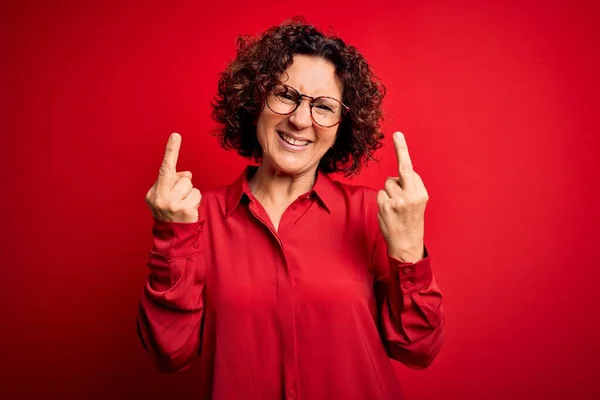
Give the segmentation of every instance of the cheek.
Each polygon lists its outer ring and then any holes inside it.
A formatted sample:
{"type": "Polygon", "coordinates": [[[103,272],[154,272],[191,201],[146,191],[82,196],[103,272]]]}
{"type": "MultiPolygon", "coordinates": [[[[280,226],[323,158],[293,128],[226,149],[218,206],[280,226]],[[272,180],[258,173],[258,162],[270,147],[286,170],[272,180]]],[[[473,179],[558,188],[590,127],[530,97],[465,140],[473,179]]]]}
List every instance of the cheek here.
{"type": "Polygon", "coordinates": [[[255,122],[256,128],[257,126],[257,131],[266,136],[270,131],[274,130],[275,126],[281,121],[281,117],[267,112],[263,110],[263,112],[259,116],[255,122]]]}
{"type": "Polygon", "coordinates": [[[259,116],[255,122],[256,128],[256,133],[258,141],[264,153],[267,154],[269,153],[269,147],[273,147],[273,142],[276,141],[276,137],[273,134],[275,128],[280,121],[279,116],[269,115],[267,112],[263,111],[259,116]]]}
{"type": "Polygon", "coordinates": [[[268,126],[268,118],[264,115],[264,111],[255,121],[256,130],[259,141],[262,141],[266,135],[266,133],[268,126]]]}
{"type": "Polygon", "coordinates": [[[335,141],[337,134],[337,129],[333,129],[329,131],[323,131],[319,137],[320,141],[324,146],[331,147],[335,142],[335,141]]]}

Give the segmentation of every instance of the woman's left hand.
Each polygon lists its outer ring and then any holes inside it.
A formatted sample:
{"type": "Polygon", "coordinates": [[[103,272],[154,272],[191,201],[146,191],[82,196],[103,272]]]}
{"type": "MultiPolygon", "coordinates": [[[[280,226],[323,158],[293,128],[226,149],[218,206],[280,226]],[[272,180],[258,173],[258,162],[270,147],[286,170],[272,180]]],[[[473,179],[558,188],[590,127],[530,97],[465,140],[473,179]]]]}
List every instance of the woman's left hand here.
{"type": "Polygon", "coordinates": [[[394,144],[398,158],[399,174],[398,178],[388,178],[385,183],[385,189],[379,191],[377,197],[379,208],[378,216],[380,228],[388,248],[388,255],[403,262],[416,262],[424,258],[424,216],[426,205],[429,198],[428,193],[421,178],[413,169],[404,135],[398,131],[394,135],[394,144]]]}

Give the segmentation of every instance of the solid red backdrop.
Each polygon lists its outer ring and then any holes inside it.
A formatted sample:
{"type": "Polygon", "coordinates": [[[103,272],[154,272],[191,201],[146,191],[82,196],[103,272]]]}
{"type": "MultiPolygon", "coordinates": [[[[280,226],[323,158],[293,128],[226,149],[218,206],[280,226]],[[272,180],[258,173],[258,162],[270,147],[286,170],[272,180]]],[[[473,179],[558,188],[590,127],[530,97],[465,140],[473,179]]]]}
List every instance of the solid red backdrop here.
{"type": "Polygon", "coordinates": [[[397,370],[409,399],[593,398],[600,395],[598,387],[598,260],[598,92],[598,8],[594,3],[454,2],[313,1],[275,2],[253,0],[245,2],[180,3],[176,2],[2,2],[2,71],[2,146],[2,254],[0,397],[191,399],[197,390],[196,367],[178,375],[164,376],[155,371],[136,337],[135,316],[144,278],[152,220],[143,198],[155,179],[169,132],[178,131],[184,136],[178,168],[193,170],[194,184],[202,190],[230,182],[246,163],[241,158],[221,150],[212,135],[209,102],[216,88],[217,74],[234,54],[236,34],[257,32],[300,13],[322,29],[330,27],[361,50],[389,90],[385,103],[385,147],[379,151],[380,164],[373,164],[354,181],[379,189],[396,168],[390,133],[401,129],[406,135],[414,164],[432,196],[426,213],[426,235],[438,281],[446,296],[447,340],[439,356],[426,371],[412,371],[398,363],[397,370]]]}

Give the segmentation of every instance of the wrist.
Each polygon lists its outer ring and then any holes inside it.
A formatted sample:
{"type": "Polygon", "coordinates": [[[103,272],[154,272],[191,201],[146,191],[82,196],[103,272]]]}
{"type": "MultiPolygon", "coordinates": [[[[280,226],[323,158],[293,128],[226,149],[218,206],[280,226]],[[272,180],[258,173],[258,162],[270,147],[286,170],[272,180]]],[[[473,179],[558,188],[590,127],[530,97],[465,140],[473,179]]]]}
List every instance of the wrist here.
{"type": "Polygon", "coordinates": [[[421,243],[420,246],[416,246],[408,248],[389,248],[388,255],[393,258],[399,261],[407,263],[415,263],[425,258],[425,248],[423,243],[421,243]]]}

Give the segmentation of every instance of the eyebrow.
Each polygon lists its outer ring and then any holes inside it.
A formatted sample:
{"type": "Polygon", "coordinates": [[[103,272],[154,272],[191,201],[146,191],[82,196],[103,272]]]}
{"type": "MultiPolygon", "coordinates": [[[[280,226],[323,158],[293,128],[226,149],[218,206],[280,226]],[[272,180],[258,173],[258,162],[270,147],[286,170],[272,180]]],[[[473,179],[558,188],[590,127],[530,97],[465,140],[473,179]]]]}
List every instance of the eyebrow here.
{"type": "Polygon", "coordinates": [[[343,104],[342,100],[338,99],[335,97],[327,95],[314,96],[310,96],[302,93],[296,88],[292,86],[282,82],[280,82],[280,84],[286,87],[290,88],[294,90],[298,93],[305,96],[311,98],[314,102],[314,100],[322,97],[325,98],[333,99],[343,104]]]}

